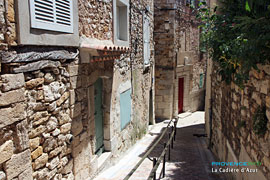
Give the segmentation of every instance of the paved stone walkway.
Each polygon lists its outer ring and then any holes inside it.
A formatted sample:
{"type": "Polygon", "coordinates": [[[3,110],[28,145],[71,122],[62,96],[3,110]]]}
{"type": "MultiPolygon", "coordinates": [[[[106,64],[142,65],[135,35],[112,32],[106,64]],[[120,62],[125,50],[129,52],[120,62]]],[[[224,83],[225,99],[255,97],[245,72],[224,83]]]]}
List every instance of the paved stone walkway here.
{"type": "MultiPolygon", "coordinates": [[[[211,173],[211,163],[214,159],[205,142],[205,137],[198,137],[193,134],[204,134],[204,112],[197,112],[193,113],[185,113],[181,114],[177,125],[176,141],[174,143],[174,147],[171,151],[171,161],[166,163],[166,174],[164,180],[221,180],[226,178],[221,177],[216,174],[211,173]]],[[[122,180],[136,164],[158,138],[161,132],[167,125],[169,121],[164,121],[153,126],[148,134],[133,147],[116,165],[104,171],[95,178],[95,180],[122,180]]],[[[149,175],[152,168],[152,161],[146,159],[132,176],[129,180],[145,180],[149,175]]],[[[150,158],[159,157],[163,149],[164,144],[168,139],[169,134],[166,134],[155,149],[150,154],[150,158]]],[[[160,164],[157,174],[157,179],[159,179],[161,170],[161,166],[160,164]]]]}

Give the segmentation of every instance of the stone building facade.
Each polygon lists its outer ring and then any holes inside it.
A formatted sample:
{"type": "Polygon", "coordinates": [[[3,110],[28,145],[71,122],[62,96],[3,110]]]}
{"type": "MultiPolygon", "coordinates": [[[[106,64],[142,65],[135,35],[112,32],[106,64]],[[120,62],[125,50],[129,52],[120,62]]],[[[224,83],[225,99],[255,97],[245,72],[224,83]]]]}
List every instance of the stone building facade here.
{"type": "Polygon", "coordinates": [[[212,132],[208,134],[211,149],[221,161],[230,162],[259,162],[259,164],[247,167],[251,169],[258,169],[258,172],[252,173],[247,172],[243,173],[232,173],[228,175],[237,179],[245,179],[249,180],[254,179],[270,179],[270,118],[270,65],[258,65],[259,71],[252,69],[249,74],[249,80],[245,85],[243,90],[233,83],[229,85],[221,81],[221,78],[218,74],[218,66],[214,62],[211,77],[211,98],[212,104],[211,108],[212,116],[210,127],[212,132]],[[264,124],[259,129],[257,125],[259,122],[264,124]]]}
{"type": "MultiPolygon", "coordinates": [[[[260,179],[265,180],[270,178],[270,135],[270,83],[270,65],[258,65],[258,71],[253,69],[249,72],[249,79],[242,89],[233,83],[227,84],[221,81],[221,77],[218,73],[219,65],[208,58],[207,65],[206,94],[205,105],[205,124],[207,137],[209,146],[220,162],[255,162],[254,165],[246,167],[239,167],[240,171],[242,168],[257,169],[257,172],[247,172],[247,169],[244,169],[244,172],[236,173],[226,173],[228,179],[245,179],[243,180],[260,179]],[[260,129],[256,125],[258,122],[262,123],[260,129]]],[[[208,3],[212,9],[217,5],[221,5],[218,1],[212,0],[208,3]]]]}
{"type": "Polygon", "coordinates": [[[1,55],[0,94],[0,180],[21,179],[67,179],[84,180],[93,177],[104,168],[112,164],[133,144],[147,132],[149,123],[153,123],[154,113],[153,105],[154,87],[152,80],[154,74],[153,67],[154,61],[153,54],[153,1],[149,0],[140,1],[130,0],[104,0],[100,1],[84,0],[72,0],[66,1],[61,4],[50,4],[46,2],[42,4],[33,4],[35,1],[27,1],[23,4],[17,0],[0,0],[0,30],[1,55]],[[53,14],[49,8],[54,8],[57,14],[53,14]],[[55,21],[49,18],[55,16],[55,21]]]}
{"type": "Polygon", "coordinates": [[[161,119],[170,118],[184,111],[194,111],[203,109],[204,105],[204,99],[205,85],[204,85],[206,69],[206,62],[204,57],[199,53],[199,33],[198,22],[195,17],[195,13],[193,8],[191,8],[187,1],[169,0],[171,1],[159,0],[155,2],[155,25],[154,30],[155,52],[155,85],[156,89],[155,96],[155,101],[156,105],[155,110],[156,117],[161,119]]]}

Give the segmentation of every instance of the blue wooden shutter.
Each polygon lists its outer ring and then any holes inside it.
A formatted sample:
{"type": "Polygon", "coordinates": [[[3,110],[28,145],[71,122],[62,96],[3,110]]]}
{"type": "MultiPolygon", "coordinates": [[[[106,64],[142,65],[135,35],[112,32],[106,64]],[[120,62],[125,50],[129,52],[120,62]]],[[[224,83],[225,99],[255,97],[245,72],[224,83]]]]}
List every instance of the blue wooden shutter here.
{"type": "Polygon", "coordinates": [[[131,89],[128,90],[120,94],[120,114],[121,126],[121,130],[125,128],[128,123],[130,122],[131,118],[131,89]]]}

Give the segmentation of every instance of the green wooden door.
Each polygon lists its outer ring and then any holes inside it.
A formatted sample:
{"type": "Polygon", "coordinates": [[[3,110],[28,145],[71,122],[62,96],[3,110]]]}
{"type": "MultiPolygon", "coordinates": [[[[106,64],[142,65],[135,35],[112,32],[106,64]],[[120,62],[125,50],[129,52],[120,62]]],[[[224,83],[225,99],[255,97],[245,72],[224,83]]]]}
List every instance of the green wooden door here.
{"type": "Polygon", "coordinates": [[[100,154],[103,152],[104,148],[103,140],[104,138],[104,127],[103,118],[102,101],[102,89],[103,91],[102,79],[100,78],[95,82],[94,87],[95,91],[95,126],[96,144],[96,154],[100,154]]]}

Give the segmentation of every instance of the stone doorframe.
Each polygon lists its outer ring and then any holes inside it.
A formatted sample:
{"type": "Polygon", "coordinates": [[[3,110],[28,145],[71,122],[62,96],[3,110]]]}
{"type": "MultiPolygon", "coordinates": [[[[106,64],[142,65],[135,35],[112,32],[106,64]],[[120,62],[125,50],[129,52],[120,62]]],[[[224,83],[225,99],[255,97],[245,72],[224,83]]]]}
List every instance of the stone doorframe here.
{"type": "Polygon", "coordinates": [[[183,111],[187,111],[189,108],[191,102],[190,101],[190,97],[189,99],[190,93],[190,84],[192,68],[192,65],[187,65],[185,66],[177,67],[176,72],[176,78],[174,83],[175,83],[175,91],[174,102],[175,103],[174,110],[174,115],[177,115],[178,113],[178,89],[178,79],[180,78],[184,78],[184,92],[183,107],[183,111]]]}
{"type": "MultiPolygon", "coordinates": [[[[90,121],[90,132],[93,136],[95,133],[95,118],[94,111],[95,113],[94,94],[94,84],[98,78],[101,78],[103,83],[102,102],[103,109],[104,129],[104,145],[105,151],[111,151],[112,149],[110,144],[112,135],[111,135],[113,126],[112,128],[111,126],[110,119],[111,97],[112,93],[112,83],[113,79],[112,76],[112,72],[106,72],[98,70],[91,74],[91,82],[93,82],[88,88],[88,95],[87,93],[88,101],[88,113],[90,121]]],[[[94,141],[93,144],[95,144],[94,141]]]]}

